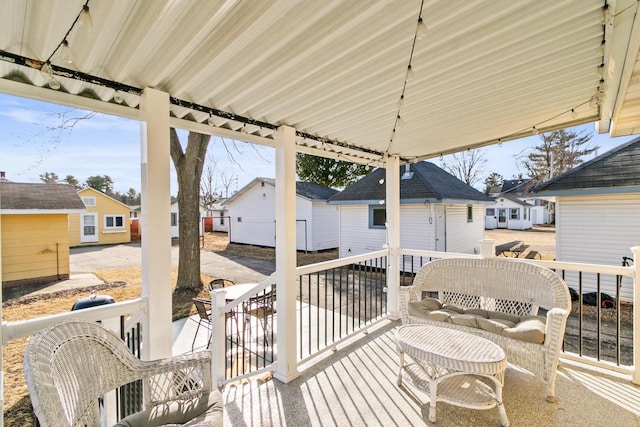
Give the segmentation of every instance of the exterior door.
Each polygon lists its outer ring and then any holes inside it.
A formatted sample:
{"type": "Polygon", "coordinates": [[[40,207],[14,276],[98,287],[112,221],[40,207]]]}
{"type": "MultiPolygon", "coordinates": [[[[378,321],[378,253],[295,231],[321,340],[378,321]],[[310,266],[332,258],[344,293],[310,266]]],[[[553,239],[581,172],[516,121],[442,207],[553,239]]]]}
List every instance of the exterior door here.
{"type": "Polygon", "coordinates": [[[498,211],[498,217],[497,228],[507,228],[507,211],[509,211],[505,208],[499,208],[498,211]]]}
{"type": "Polygon", "coordinates": [[[81,214],[81,242],[83,243],[98,242],[98,234],[97,213],[87,213],[85,214],[81,214]]]}

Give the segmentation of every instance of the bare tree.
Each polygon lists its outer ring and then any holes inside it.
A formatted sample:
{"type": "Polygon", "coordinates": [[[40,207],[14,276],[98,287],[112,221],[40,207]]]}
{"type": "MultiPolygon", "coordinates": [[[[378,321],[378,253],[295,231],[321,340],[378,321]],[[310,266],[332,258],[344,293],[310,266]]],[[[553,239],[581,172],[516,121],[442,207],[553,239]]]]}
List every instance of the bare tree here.
{"type": "Polygon", "coordinates": [[[237,191],[238,176],[235,172],[231,171],[223,170],[220,175],[220,179],[221,185],[224,190],[223,197],[228,199],[229,193],[231,188],[234,183],[236,184],[236,189],[237,191]]]}
{"type": "Polygon", "coordinates": [[[217,164],[218,162],[214,159],[212,155],[208,155],[206,168],[204,168],[203,174],[200,185],[200,200],[203,205],[209,207],[217,201],[219,197],[218,185],[216,177],[217,164]]]}
{"type": "Polygon", "coordinates": [[[178,220],[179,236],[179,258],[177,282],[174,294],[180,294],[191,295],[198,292],[202,287],[200,272],[199,217],[200,193],[200,183],[207,149],[211,136],[189,131],[187,144],[184,151],[175,128],[170,129],[170,152],[176,171],[178,182],[178,193],[179,215],[178,220]]]}
{"type": "Polygon", "coordinates": [[[472,186],[479,182],[484,168],[484,164],[487,162],[484,151],[480,149],[473,149],[451,155],[451,161],[449,162],[442,161],[442,167],[447,171],[469,185],[472,186]]]}

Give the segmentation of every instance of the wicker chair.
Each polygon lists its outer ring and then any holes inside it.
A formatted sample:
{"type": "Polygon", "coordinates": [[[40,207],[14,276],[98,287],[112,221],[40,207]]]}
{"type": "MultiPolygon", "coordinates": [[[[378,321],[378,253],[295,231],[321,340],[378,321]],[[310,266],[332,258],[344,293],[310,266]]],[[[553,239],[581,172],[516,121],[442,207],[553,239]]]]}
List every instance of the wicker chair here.
{"type": "Polygon", "coordinates": [[[545,381],[547,385],[547,399],[555,402],[555,385],[556,371],[562,346],[567,318],[571,309],[571,300],[566,283],[554,272],[546,268],[525,262],[520,262],[502,258],[476,259],[453,258],[436,260],[425,264],[417,273],[412,286],[400,287],[400,306],[403,324],[430,324],[459,330],[486,338],[503,348],[509,362],[524,368],[545,381]],[[516,316],[538,316],[538,308],[546,311],[546,329],[544,335],[544,342],[540,344],[518,340],[493,332],[415,315],[409,312],[409,304],[431,295],[444,303],[467,309],[481,309],[510,314],[516,316]]]}
{"type": "Polygon", "coordinates": [[[221,426],[223,411],[222,396],[217,389],[211,390],[210,352],[202,352],[154,361],[141,361],[134,356],[118,336],[95,322],[76,320],[60,323],[46,328],[33,337],[26,348],[24,359],[24,368],[28,389],[35,414],[43,427],[82,426],[101,426],[100,400],[105,393],[138,380],[142,381],[144,388],[143,409],[121,420],[116,426],[130,427],[135,426],[153,427],[167,424],[190,426],[221,426]]]}

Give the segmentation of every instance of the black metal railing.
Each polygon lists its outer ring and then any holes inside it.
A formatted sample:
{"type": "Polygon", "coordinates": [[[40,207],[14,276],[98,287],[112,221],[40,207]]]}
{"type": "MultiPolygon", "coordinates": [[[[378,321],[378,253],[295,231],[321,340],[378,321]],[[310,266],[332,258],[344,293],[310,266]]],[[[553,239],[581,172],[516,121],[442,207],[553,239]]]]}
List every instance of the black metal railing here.
{"type": "Polygon", "coordinates": [[[249,374],[264,368],[275,362],[274,344],[276,337],[274,330],[276,319],[276,289],[273,285],[259,292],[225,315],[225,343],[226,359],[225,380],[249,374]]]}
{"type": "MultiPolygon", "coordinates": [[[[138,380],[120,387],[117,391],[116,396],[116,411],[120,418],[123,418],[138,411],[142,410],[143,398],[143,386],[142,381],[138,380]]],[[[142,330],[142,325],[138,322],[127,330],[125,320],[125,316],[120,316],[120,336],[125,342],[130,351],[137,357],[141,358],[142,330]]]]}
{"type": "Polygon", "coordinates": [[[417,272],[423,265],[432,261],[439,258],[428,256],[423,256],[409,255],[403,254],[401,258],[400,277],[400,286],[408,286],[412,285],[414,279],[417,272]]]}
{"type": "Polygon", "coordinates": [[[344,338],[386,314],[387,310],[386,301],[386,272],[387,256],[380,256],[368,260],[298,276],[298,322],[299,358],[302,359],[311,355],[344,338]]]}
{"type": "Polygon", "coordinates": [[[563,347],[564,351],[606,362],[627,366],[633,366],[633,305],[622,301],[622,291],[626,289],[626,294],[632,294],[632,282],[630,278],[626,278],[621,275],[575,271],[560,270],[558,272],[566,282],[571,291],[572,299],[572,309],[567,322],[563,347]]]}

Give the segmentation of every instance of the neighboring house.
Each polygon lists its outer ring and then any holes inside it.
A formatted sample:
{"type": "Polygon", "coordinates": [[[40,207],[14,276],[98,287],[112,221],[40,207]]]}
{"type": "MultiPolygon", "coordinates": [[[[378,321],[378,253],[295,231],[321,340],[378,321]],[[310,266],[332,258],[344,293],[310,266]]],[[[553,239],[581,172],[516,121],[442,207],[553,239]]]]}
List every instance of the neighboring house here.
{"type": "Polygon", "coordinates": [[[86,188],[77,192],[86,207],[86,213],[69,215],[69,241],[71,246],[112,244],[127,243],[131,241],[130,220],[131,208],[125,204],[93,188],[86,188]]]}
{"type": "Polygon", "coordinates": [[[220,199],[209,208],[207,216],[204,221],[205,227],[205,231],[224,232],[228,232],[229,228],[229,213],[227,209],[224,205],[224,202],[228,199],[220,199]]]}
{"type": "MultiPolygon", "coordinates": [[[[409,249],[430,250],[469,253],[479,253],[478,242],[483,239],[484,229],[484,205],[491,204],[493,200],[430,162],[420,162],[412,165],[407,165],[400,170],[400,247],[409,249]]],[[[330,199],[329,203],[340,207],[340,258],[383,249],[387,241],[386,230],[386,208],[384,203],[386,190],[384,169],[379,168],[369,174],[330,199]]]]}
{"type": "Polygon", "coordinates": [[[2,274],[2,287],[10,287],[48,283],[54,281],[68,279],[70,274],[69,261],[69,247],[68,218],[70,214],[77,215],[86,209],[73,186],[64,184],[37,184],[0,181],[0,227],[2,274]]]}
{"type": "Polygon", "coordinates": [[[503,194],[498,196],[494,199],[495,203],[485,208],[485,229],[492,229],[501,228],[505,229],[522,230],[530,229],[532,225],[531,217],[534,206],[517,198],[503,194]]]}
{"type": "MultiPolygon", "coordinates": [[[[276,212],[275,197],[275,180],[268,178],[256,178],[237,192],[222,205],[228,209],[231,221],[229,231],[230,242],[275,247],[275,216],[276,212]]],[[[297,250],[316,251],[334,248],[338,247],[338,207],[328,205],[326,201],[338,191],[319,184],[302,182],[296,182],[296,242],[297,250]]]]}
{"type": "Polygon", "coordinates": [[[501,187],[492,187],[488,194],[496,200],[496,205],[487,206],[485,213],[486,217],[485,229],[493,229],[500,228],[522,230],[531,228],[534,225],[546,224],[550,222],[548,210],[546,206],[549,202],[538,199],[531,193],[534,182],[530,179],[524,178],[509,180],[504,180],[501,187]]]}
{"type": "MultiPolygon", "coordinates": [[[[621,265],[624,257],[633,257],[629,248],[640,245],[640,138],[636,138],[570,170],[538,186],[535,190],[537,196],[555,198],[556,206],[556,259],[560,261],[616,265],[621,265]]],[[[616,293],[615,277],[603,274],[601,278],[602,291],[614,297],[616,293]]],[[[621,300],[632,301],[633,297],[632,281],[625,277],[620,288],[621,300]]],[[[596,291],[596,275],[585,273],[583,279],[583,292],[596,291]]],[[[569,285],[578,291],[578,279],[574,276],[566,278],[569,285]]]]}
{"type": "MultiPolygon", "coordinates": [[[[171,219],[170,217],[171,225],[171,238],[179,238],[179,205],[177,199],[171,203],[171,219]]],[[[207,216],[208,212],[207,208],[199,204],[199,213],[200,211],[199,220],[199,235],[202,236],[204,228],[203,225],[203,219],[207,216]]]]}

